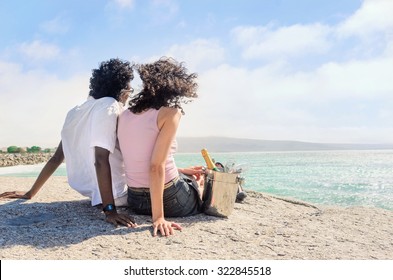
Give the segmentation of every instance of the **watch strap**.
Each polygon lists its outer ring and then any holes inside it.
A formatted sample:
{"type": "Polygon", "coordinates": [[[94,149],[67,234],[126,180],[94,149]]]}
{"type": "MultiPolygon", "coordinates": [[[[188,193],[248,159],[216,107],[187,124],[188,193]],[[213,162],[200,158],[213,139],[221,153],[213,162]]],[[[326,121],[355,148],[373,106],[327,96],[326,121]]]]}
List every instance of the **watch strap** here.
{"type": "Polygon", "coordinates": [[[103,209],[104,212],[112,212],[116,211],[116,206],[113,204],[107,204],[103,209]]]}

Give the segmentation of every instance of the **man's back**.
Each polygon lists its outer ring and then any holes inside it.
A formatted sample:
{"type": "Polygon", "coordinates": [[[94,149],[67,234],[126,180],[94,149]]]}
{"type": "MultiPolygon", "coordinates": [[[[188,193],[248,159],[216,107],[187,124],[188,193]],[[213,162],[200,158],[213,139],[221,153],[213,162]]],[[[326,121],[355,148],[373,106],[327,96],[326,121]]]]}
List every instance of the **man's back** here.
{"type": "Polygon", "coordinates": [[[124,196],[127,192],[124,175],[124,170],[122,157],[118,148],[116,133],[117,120],[118,116],[122,110],[122,106],[114,98],[108,97],[97,99],[89,97],[87,101],[69,111],[66,118],[61,134],[62,142],[66,165],[68,180],[71,187],[86,196],[91,198],[93,206],[102,203],[98,185],[95,167],[94,147],[100,147],[110,151],[109,159],[111,167],[113,195],[115,199],[124,196]]]}

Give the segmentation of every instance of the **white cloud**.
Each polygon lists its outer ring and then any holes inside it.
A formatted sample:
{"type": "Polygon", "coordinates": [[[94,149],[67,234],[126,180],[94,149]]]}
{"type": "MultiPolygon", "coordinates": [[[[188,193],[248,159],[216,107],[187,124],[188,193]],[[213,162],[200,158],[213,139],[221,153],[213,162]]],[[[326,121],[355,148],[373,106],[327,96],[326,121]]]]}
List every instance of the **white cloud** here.
{"type": "Polygon", "coordinates": [[[156,24],[161,24],[163,20],[164,21],[167,21],[172,20],[174,16],[178,13],[179,9],[178,5],[175,1],[171,0],[152,0],[151,2],[151,6],[152,10],[151,11],[153,14],[153,18],[156,24]]]}
{"type": "Polygon", "coordinates": [[[171,0],[152,0],[151,2],[154,7],[160,8],[164,7],[173,12],[177,12],[178,10],[178,6],[175,1],[171,0]]]}
{"type": "Polygon", "coordinates": [[[317,87],[317,85],[323,86],[318,89],[326,96],[331,96],[332,98],[343,97],[359,98],[366,97],[370,98],[375,97],[384,97],[391,96],[393,92],[393,86],[391,82],[393,75],[393,56],[389,57],[382,57],[366,60],[352,61],[344,63],[330,63],[323,65],[310,77],[317,87]]]}
{"type": "Polygon", "coordinates": [[[54,44],[50,44],[42,42],[40,40],[36,40],[28,43],[27,42],[20,44],[19,48],[18,48],[21,53],[26,56],[30,59],[35,60],[51,60],[59,57],[59,56],[61,52],[60,48],[56,45],[54,44]]]}
{"type": "Polygon", "coordinates": [[[215,66],[224,61],[225,57],[225,49],[218,44],[220,43],[215,40],[211,40],[199,39],[193,41],[188,44],[179,45],[175,45],[171,46],[167,53],[167,55],[172,57],[179,61],[185,61],[188,68],[192,71],[200,71],[215,66]]]}
{"type": "Polygon", "coordinates": [[[71,77],[66,80],[62,80],[51,74],[36,71],[24,72],[20,65],[9,63],[0,62],[0,124],[1,130],[0,147],[11,145],[25,146],[38,145],[46,147],[56,146],[60,139],[60,131],[65,117],[68,110],[78,104],[85,100],[88,94],[88,87],[89,79],[88,75],[80,75],[71,77]]]}
{"type": "Polygon", "coordinates": [[[337,33],[342,36],[350,36],[354,35],[362,37],[366,37],[375,32],[389,33],[392,37],[393,19],[393,1],[389,0],[365,0],[359,10],[358,10],[351,16],[341,23],[338,27],[337,33]]]}
{"type": "Polygon", "coordinates": [[[286,26],[276,29],[271,25],[259,27],[252,26],[246,27],[238,27],[233,29],[232,33],[237,43],[244,48],[242,56],[246,59],[252,59],[259,58],[272,60],[283,57],[304,56],[310,53],[325,53],[330,47],[328,37],[331,32],[331,28],[325,25],[320,24],[304,25],[296,24],[298,25],[286,26]]]}
{"type": "Polygon", "coordinates": [[[135,0],[109,0],[106,5],[105,7],[105,11],[107,14],[107,16],[111,23],[115,26],[120,26],[124,25],[124,23],[129,14],[134,8],[135,4],[135,0]]]}
{"type": "Polygon", "coordinates": [[[112,0],[111,2],[115,5],[119,7],[120,8],[133,8],[133,7],[135,3],[135,1],[133,0],[112,0]]]}
{"type": "MultiPolygon", "coordinates": [[[[285,26],[274,24],[263,26],[241,26],[232,30],[231,34],[244,59],[236,61],[239,56],[238,48],[230,45],[223,45],[219,40],[199,39],[170,46],[166,54],[186,63],[189,70],[199,74],[199,98],[194,102],[184,106],[186,113],[180,125],[179,136],[197,136],[216,135],[251,138],[324,142],[393,143],[392,107],[393,103],[393,50],[391,6],[393,1],[366,0],[359,10],[337,25],[325,25],[320,23],[285,26]],[[309,53],[312,58],[312,66],[302,67],[294,63],[307,63],[310,59],[309,53]],[[375,38],[379,39],[377,51],[375,49],[375,38]]],[[[8,64],[0,62],[0,124],[1,130],[0,147],[8,139],[15,139],[9,144],[24,145],[46,145],[42,140],[57,144],[62,123],[68,109],[85,99],[88,89],[88,75],[76,76],[64,80],[50,74],[36,71],[26,72],[18,64],[8,64]]],[[[56,46],[38,40],[22,44],[19,50],[32,59],[42,59],[57,58],[65,53],[56,46]]],[[[152,1],[150,7],[154,17],[160,25],[163,19],[170,20],[179,11],[174,1],[152,1]]],[[[117,6],[111,6],[119,13],[120,1],[117,6]]]]}
{"type": "Polygon", "coordinates": [[[242,48],[242,57],[247,60],[260,59],[271,61],[279,59],[285,60],[289,60],[293,58],[301,58],[306,60],[308,55],[316,54],[319,55],[330,54],[337,50],[343,54],[347,52],[348,56],[355,57],[372,57],[377,54],[388,51],[392,52],[393,38],[393,1],[389,0],[365,0],[361,6],[355,13],[336,25],[330,26],[318,23],[308,24],[298,24],[278,27],[272,23],[265,26],[241,26],[234,28],[231,32],[235,42],[242,48]],[[362,42],[354,41],[345,41],[350,37],[360,39],[362,42]]]}
{"type": "Polygon", "coordinates": [[[67,21],[64,17],[60,16],[57,16],[57,17],[51,20],[43,22],[41,25],[41,29],[47,33],[52,34],[63,34],[67,33],[69,29],[69,25],[67,21]]]}
{"type": "Polygon", "coordinates": [[[185,107],[186,113],[178,135],[190,136],[222,135],[236,137],[286,140],[297,140],[319,142],[393,143],[393,127],[388,109],[389,104],[393,104],[393,84],[391,83],[393,70],[393,55],[386,55],[371,59],[342,62],[329,62],[307,72],[298,71],[288,72],[286,64],[269,64],[253,69],[241,68],[224,64],[203,72],[199,77],[199,99],[185,107]]]}
{"type": "Polygon", "coordinates": [[[182,20],[181,21],[180,20],[176,26],[176,28],[180,29],[184,29],[187,28],[188,25],[186,21],[182,20]]]}
{"type": "Polygon", "coordinates": [[[243,68],[225,64],[214,66],[200,74],[200,97],[195,104],[187,105],[184,129],[179,130],[181,134],[218,135],[241,137],[322,142],[393,143],[393,127],[389,110],[393,102],[393,62],[392,17],[388,16],[393,1],[367,0],[360,9],[341,23],[329,26],[320,24],[297,25],[276,27],[275,25],[239,27],[233,29],[231,33],[236,42],[242,49],[242,55],[247,61],[263,59],[268,63],[264,65],[254,63],[254,67],[243,68]],[[296,62],[307,61],[310,54],[317,54],[319,60],[304,70],[300,70],[291,59],[296,58],[296,62]],[[375,40],[364,40],[363,34],[385,39],[378,42],[378,50],[373,50],[375,40]],[[352,41],[346,39],[350,35],[363,39],[352,41]]]}

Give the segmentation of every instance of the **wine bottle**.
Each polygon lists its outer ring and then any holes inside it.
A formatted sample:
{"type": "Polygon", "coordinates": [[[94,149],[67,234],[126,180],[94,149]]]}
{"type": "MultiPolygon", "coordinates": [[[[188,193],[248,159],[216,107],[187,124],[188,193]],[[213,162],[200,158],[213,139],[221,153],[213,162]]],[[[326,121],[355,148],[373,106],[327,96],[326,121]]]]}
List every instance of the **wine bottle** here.
{"type": "Polygon", "coordinates": [[[215,166],[215,165],[210,156],[207,150],[207,148],[206,150],[205,148],[201,150],[202,155],[207,165],[207,168],[211,170],[218,171],[220,170],[215,166]]]}

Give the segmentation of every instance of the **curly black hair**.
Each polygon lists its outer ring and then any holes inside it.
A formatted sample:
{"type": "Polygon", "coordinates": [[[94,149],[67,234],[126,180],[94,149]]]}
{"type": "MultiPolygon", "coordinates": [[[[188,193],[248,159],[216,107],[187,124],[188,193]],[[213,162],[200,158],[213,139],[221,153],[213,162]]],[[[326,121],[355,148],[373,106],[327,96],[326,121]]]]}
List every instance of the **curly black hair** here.
{"type": "Polygon", "coordinates": [[[147,109],[153,108],[158,110],[162,107],[168,107],[179,108],[184,115],[184,112],[180,104],[190,102],[194,98],[198,97],[196,91],[198,86],[195,80],[198,77],[196,73],[187,74],[187,70],[184,65],[171,58],[162,57],[156,62],[137,65],[136,69],[143,83],[143,87],[142,91],[132,98],[129,103],[129,110],[134,113],[139,113],[147,109]]]}
{"type": "Polygon", "coordinates": [[[101,62],[98,69],[92,69],[92,75],[90,79],[90,87],[89,95],[96,99],[104,97],[112,97],[118,101],[119,101],[120,93],[122,89],[127,89],[131,80],[134,78],[133,71],[133,66],[130,62],[121,60],[117,58],[115,59],[111,59],[107,61],[101,62]]]}

